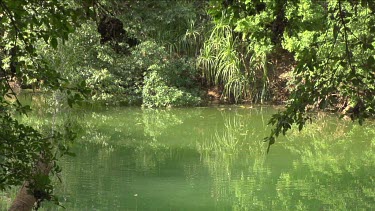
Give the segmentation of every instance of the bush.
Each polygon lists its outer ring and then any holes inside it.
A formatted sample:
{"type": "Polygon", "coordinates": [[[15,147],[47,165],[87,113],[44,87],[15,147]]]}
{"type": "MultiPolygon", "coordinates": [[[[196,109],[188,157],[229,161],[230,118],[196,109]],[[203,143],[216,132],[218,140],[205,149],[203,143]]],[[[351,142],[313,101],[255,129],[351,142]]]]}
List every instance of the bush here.
{"type": "Polygon", "coordinates": [[[198,105],[200,102],[200,98],[192,95],[191,93],[172,87],[167,86],[157,71],[153,71],[148,74],[149,76],[146,78],[144,87],[143,88],[143,105],[147,107],[159,107],[180,106],[187,106],[198,105]]]}

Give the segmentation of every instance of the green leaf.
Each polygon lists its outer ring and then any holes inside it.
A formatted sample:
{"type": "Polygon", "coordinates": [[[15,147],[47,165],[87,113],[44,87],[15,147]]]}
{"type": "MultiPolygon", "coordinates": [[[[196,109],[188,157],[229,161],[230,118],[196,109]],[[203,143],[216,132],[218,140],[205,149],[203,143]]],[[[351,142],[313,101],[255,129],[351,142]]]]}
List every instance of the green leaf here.
{"type": "Polygon", "coordinates": [[[373,57],[372,55],[368,57],[367,61],[368,65],[372,66],[373,64],[374,66],[375,62],[374,55],[373,57]]]}
{"type": "Polygon", "coordinates": [[[339,32],[340,30],[341,29],[337,26],[334,26],[333,28],[333,32],[334,40],[336,40],[339,32]]]}
{"type": "Polygon", "coordinates": [[[57,39],[55,38],[57,37],[53,37],[50,41],[50,45],[55,49],[57,49],[58,43],[57,39]]]}
{"type": "Polygon", "coordinates": [[[34,48],[32,45],[28,45],[24,48],[29,52],[27,53],[33,54],[35,49],[34,48]]]}
{"type": "Polygon", "coordinates": [[[49,35],[47,34],[43,34],[41,35],[43,39],[46,43],[48,43],[49,37],[49,35]]]}
{"type": "Polygon", "coordinates": [[[268,141],[267,153],[269,153],[270,147],[272,145],[275,143],[275,137],[274,136],[270,136],[269,138],[268,136],[269,143],[268,141]]]}

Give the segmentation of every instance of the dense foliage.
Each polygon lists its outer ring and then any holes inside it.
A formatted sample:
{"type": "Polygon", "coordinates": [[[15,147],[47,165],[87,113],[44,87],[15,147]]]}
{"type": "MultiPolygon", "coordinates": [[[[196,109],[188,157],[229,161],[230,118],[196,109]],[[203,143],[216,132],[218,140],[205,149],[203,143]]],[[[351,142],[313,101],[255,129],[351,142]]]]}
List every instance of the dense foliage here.
{"type": "Polygon", "coordinates": [[[52,189],[49,178],[37,170],[38,163],[52,164],[51,175],[60,171],[55,161],[62,155],[68,152],[64,141],[75,138],[67,124],[55,125],[43,130],[18,122],[17,115],[25,115],[31,108],[21,104],[16,96],[20,89],[31,88],[51,93],[55,105],[65,102],[71,106],[85,95],[87,101],[116,105],[142,105],[146,107],[193,106],[202,104],[209,89],[217,88],[221,98],[231,102],[248,102],[263,103],[274,100],[280,91],[291,94],[285,110],[273,116],[269,123],[275,125],[268,140],[271,145],[279,134],[284,134],[296,123],[300,130],[310,118],[308,111],[318,109],[339,111],[360,122],[375,115],[375,2],[367,0],[355,1],[334,0],[328,1],[290,0],[222,0],[156,1],[58,0],[40,1],[0,0],[0,125],[0,191],[29,180],[33,194],[38,200],[51,199],[52,189]]]}
{"type": "Polygon", "coordinates": [[[19,115],[26,115],[31,106],[22,105],[18,98],[19,89],[31,88],[53,94],[49,104],[55,108],[51,110],[52,118],[61,110],[57,107],[65,103],[71,105],[78,100],[82,100],[82,94],[89,96],[91,100],[113,104],[142,104],[148,107],[196,105],[200,103],[199,78],[193,55],[197,54],[200,39],[195,24],[201,17],[203,10],[199,1],[184,2],[146,1],[81,1],[67,0],[65,1],[0,1],[1,34],[0,47],[1,63],[0,104],[1,136],[0,153],[0,189],[4,190],[26,182],[29,193],[37,200],[37,207],[42,200],[53,200],[53,189],[49,175],[55,175],[61,171],[56,162],[59,157],[69,152],[65,140],[73,140],[74,136],[68,123],[59,125],[53,120],[48,128],[38,128],[33,123],[23,124],[19,122],[19,115]],[[170,11],[170,13],[160,13],[159,10],[170,11]]]}
{"type": "Polygon", "coordinates": [[[286,111],[280,115],[276,115],[271,119],[271,123],[276,124],[276,128],[273,132],[276,136],[281,132],[285,133],[292,123],[297,123],[301,129],[308,118],[305,113],[312,108],[326,109],[333,106],[349,115],[353,120],[358,119],[360,124],[366,118],[375,114],[375,76],[374,72],[375,66],[375,45],[373,32],[375,31],[374,18],[375,7],[374,2],[369,1],[355,2],[328,1],[324,3],[316,4],[305,2],[298,4],[289,4],[285,9],[286,19],[289,24],[284,33],[283,47],[294,54],[297,65],[293,72],[296,78],[294,91],[286,111]]]}
{"type": "Polygon", "coordinates": [[[74,31],[78,24],[77,20],[84,15],[80,11],[75,9],[73,2],[67,1],[26,1],[2,0],[0,4],[0,53],[1,57],[0,64],[0,123],[1,127],[0,136],[0,191],[15,185],[20,185],[25,181],[27,181],[29,191],[36,199],[38,203],[44,200],[53,200],[51,181],[48,175],[59,173],[60,169],[55,161],[68,151],[64,140],[71,140],[75,137],[68,129],[53,127],[46,131],[36,130],[33,125],[24,125],[17,120],[16,115],[26,115],[30,107],[21,104],[17,97],[16,93],[19,85],[23,86],[29,84],[43,81],[44,86],[53,90],[60,90],[68,94],[70,103],[80,97],[77,92],[73,93],[74,88],[66,86],[67,81],[54,69],[50,68],[39,56],[35,45],[39,40],[56,49],[58,44],[68,39],[68,34],[74,31]]]}
{"type": "MultiPolygon", "coordinates": [[[[263,80],[268,78],[270,57],[285,50],[293,54],[295,66],[292,73],[294,79],[291,96],[287,106],[287,110],[274,116],[270,121],[275,127],[269,139],[272,144],[275,137],[291,128],[292,124],[296,123],[301,130],[308,119],[307,111],[314,109],[325,109],[334,108],[349,114],[352,119],[358,119],[361,123],[364,118],[375,115],[375,77],[374,70],[375,66],[374,51],[375,45],[373,32],[375,31],[374,22],[375,3],[371,1],[270,1],[260,1],[238,0],[236,1],[211,1],[209,12],[214,20],[215,26],[211,37],[206,43],[206,47],[201,60],[206,64],[209,76],[213,78],[216,83],[224,83],[226,90],[237,98],[244,97],[249,90],[244,87],[251,85],[256,78],[255,74],[259,65],[263,80]],[[225,40],[223,44],[215,40],[225,40]]],[[[263,81],[263,87],[267,87],[267,80],[263,81]]],[[[248,89],[257,89],[254,85],[248,89]]]]}
{"type": "Polygon", "coordinates": [[[269,88],[270,79],[272,68],[272,61],[270,57],[273,53],[280,53],[280,37],[284,26],[280,16],[283,5],[286,3],[282,1],[210,1],[210,5],[208,11],[212,18],[214,25],[210,36],[206,41],[201,55],[199,61],[207,77],[215,84],[222,84],[224,87],[224,93],[228,98],[231,97],[236,101],[243,99],[249,99],[254,102],[263,102],[271,99],[269,88]]]}
{"type": "Polygon", "coordinates": [[[199,73],[195,65],[195,56],[199,50],[200,36],[199,32],[201,26],[195,26],[196,22],[201,21],[202,12],[198,7],[200,2],[132,1],[122,3],[118,2],[107,3],[101,6],[106,8],[100,20],[86,22],[71,36],[64,46],[60,46],[57,50],[45,45],[41,45],[39,50],[45,61],[67,79],[74,84],[84,80],[87,88],[91,90],[91,100],[108,104],[142,105],[148,107],[183,106],[198,105],[201,100],[199,73]],[[122,30],[123,38],[111,39],[107,33],[100,30],[122,30]],[[107,27],[103,21],[108,19],[122,25],[121,29],[102,29],[107,27]],[[108,13],[115,15],[116,19],[108,16],[108,13]],[[168,11],[163,14],[157,11],[168,11]]]}

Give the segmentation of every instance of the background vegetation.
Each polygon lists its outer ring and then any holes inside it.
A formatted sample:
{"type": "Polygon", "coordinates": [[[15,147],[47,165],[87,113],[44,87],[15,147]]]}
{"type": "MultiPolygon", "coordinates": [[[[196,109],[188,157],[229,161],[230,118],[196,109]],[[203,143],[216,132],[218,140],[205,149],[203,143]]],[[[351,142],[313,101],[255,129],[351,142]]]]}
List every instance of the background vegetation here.
{"type": "Polygon", "coordinates": [[[205,104],[212,98],[232,103],[248,102],[253,103],[286,103],[286,109],[269,120],[275,126],[267,140],[271,146],[279,134],[284,134],[296,123],[301,130],[310,117],[309,111],[320,109],[338,111],[361,123],[366,118],[373,117],[375,112],[375,23],[375,2],[367,0],[355,1],[334,0],[322,1],[294,0],[290,1],[254,0],[242,0],[134,1],[88,0],[42,1],[2,0],[0,4],[0,123],[2,130],[0,134],[0,190],[28,181],[29,193],[38,201],[53,200],[52,188],[48,175],[61,172],[55,161],[61,156],[69,153],[66,140],[74,139],[69,121],[43,129],[19,123],[17,115],[25,115],[31,107],[21,103],[17,96],[20,90],[29,88],[51,94],[52,117],[64,102],[71,106],[77,102],[99,103],[109,105],[141,105],[146,107],[195,106],[205,104]]]}

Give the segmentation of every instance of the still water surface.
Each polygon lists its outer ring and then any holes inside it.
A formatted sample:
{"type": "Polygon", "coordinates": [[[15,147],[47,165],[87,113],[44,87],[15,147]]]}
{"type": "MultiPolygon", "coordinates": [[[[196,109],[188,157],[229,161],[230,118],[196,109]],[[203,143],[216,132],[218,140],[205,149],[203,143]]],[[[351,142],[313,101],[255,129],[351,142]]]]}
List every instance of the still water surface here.
{"type": "MultiPolygon", "coordinates": [[[[73,150],[77,156],[64,158],[61,164],[63,169],[63,182],[59,187],[58,194],[67,210],[253,210],[375,210],[375,128],[374,123],[369,122],[363,127],[330,116],[320,117],[300,133],[295,130],[290,132],[286,138],[281,138],[272,146],[269,154],[265,153],[267,146],[262,140],[270,131],[266,126],[271,114],[276,112],[274,108],[218,107],[209,108],[187,108],[163,110],[132,108],[116,108],[103,111],[89,111],[81,112],[82,125],[80,137],[73,150]]],[[[47,210],[58,209],[54,206],[47,206],[47,210]]]]}

